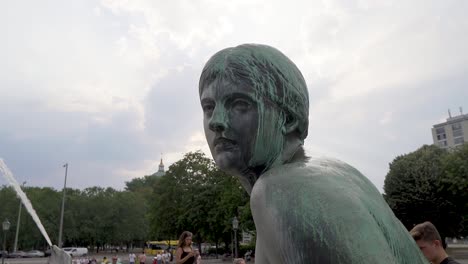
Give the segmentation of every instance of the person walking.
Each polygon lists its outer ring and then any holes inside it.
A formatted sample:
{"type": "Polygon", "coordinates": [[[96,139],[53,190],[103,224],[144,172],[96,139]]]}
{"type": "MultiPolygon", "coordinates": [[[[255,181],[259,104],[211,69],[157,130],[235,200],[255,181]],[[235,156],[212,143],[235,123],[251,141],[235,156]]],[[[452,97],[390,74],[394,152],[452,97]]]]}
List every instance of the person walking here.
{"type": "Polygon", "coordinates": [[[176,252],[176,264],[194,264],[195,262],[195,253],[191,246],[192,244],[192,237],[193,237],[192,233],[188,231],[184,231],[180,236],[179,239],[176,252]]]}
{"type": "Polygon", "coordinates": [[[441,237],[438,231],[434,225],[430,222],[426,221],[426,222],[414,226],[410,233],[413,238],[423,254],[427,259],[427,260],[433,264],[460,264],[460,263],[449,257],[445,250],[443,246],[441,237]]]}
{"type": "Polygon", "coordinates": [[[145,264],[146,260],[146,256],[143,250],[142,254],[139,255],[139,263],[141,264],[145,264]]]}
{"type": "Polygon", "coordinates": [[[135,264],[136,255],[134,253],[130,253],[129,256],[129,264],[135,264]]]}
{"type": "Polygon", "coordinates": [[[163,255],[163,263],[166,264],[170,264],[171,253],[170,255],[169,251],[165,251],[163,255]]]}
{"type": "Polygon", "coordinates": [[[162,254],[160,253],[159,252],[156,256],[157,264],[162,264],[163,260],[162,262],[163,257],[162,259],[162,254]]]}
{"type": "Polygon", "coordinates": [[[104,256],[102,262],[102,264],[108,264],[109,262],[109,261],[106,256],[104,256]]]}

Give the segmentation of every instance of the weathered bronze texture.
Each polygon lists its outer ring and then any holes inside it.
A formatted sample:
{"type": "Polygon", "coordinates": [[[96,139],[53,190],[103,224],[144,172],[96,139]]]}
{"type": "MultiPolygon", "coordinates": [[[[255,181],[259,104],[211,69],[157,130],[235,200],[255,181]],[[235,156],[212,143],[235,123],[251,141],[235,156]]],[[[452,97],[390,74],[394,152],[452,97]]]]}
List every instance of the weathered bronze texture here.
{"type": "Polygon", "coordinates": [[[277,49],[263,45],[247,44],[219,51],[207,62],[200,77],[199,92],[204,115],[204,130],[213,157],[219,168],[239,178],[244,188],[251,195],[250,204],[256,227],[257,235],[255,260],[256,264],[315,263],[351,264],[402,263],[414,264],[427,263],[405,228],[395,216],[373,184],[356,169],[339,160],[310,158],[305,155],[303,144],[308,132],[308,121],[309,105],[307,85],[301,73],[294,63],[277,49]]]}

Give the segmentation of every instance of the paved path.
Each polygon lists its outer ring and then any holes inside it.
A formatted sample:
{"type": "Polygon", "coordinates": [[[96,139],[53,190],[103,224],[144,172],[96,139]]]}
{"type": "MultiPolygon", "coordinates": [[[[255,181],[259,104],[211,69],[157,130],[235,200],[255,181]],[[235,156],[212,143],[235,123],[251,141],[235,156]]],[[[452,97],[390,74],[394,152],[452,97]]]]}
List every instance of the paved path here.
{"type": "MultiPolygon", "coordinates": [[[[4,263],[7,264],[47,264],[48,262],[48,258],[6,258],[4,263]]],[[[202,259],[202,264],[231,264],[231,262],[229,261],[223,261],[220,259],[204,259],[203,261],[202,259]]],[[[128,264],[128,259],[122,258],[123,261],[120,263],[124,264],[128,264]]],[[[98,257],[100,258],[95,258],[99,261],[102,260],[102,256],[98,257]]],[[[152,258],[152,256],[147,258],[147,260],[152,258]]],[[[249,264],[253,264],[253,262],[248,262],[249,264]]],[[[176,263],[172,262],[172,264],[176,263]]]]}
{"type": "MultiPolygon", "coordinates": [[[[47,258],[23,258],[21,259],[5,259],[5,264],[47,264],[47,258]]],[[[229,264],[232,263],[228,261],[214,260],[204,260],[203,259],[202,264],[229,264]]],[[[462,264],[468,264],[468,260],[457,260],[462,264]]],[[[129,262],[127,261],[126,261],[122,264],[126,264],[129,262]]],[[[253,264],[253,262],[249,262],[247,263],[252,263],[253,264]]]]}
{"type": "MultiPolygon", "coordinates": [[[[7,258],[6,260],[5,258],[5,264],[47,264],[48,260],[48,258],[23,258],[11,259],[7,258]]],[[[229,261],[223,261],[220,259],[203,259],[201,264],[230,264],[233,262],[229,261]]],[[[125,253],[125,255],[120,255],[119,253],[119,257],[123,260],[121,264],[128,264],[128,256],[127,258],[125,253]]],[[[458,258],[457,261],[461,263],[462,264],[468,264],[468,256],[467,258],[463,257],[463,259],[458,258]]],[[[92,256],[94,257],[98,260],[102,260],[103,255],[98,255],[100,256],[92,256]]],[[[254,264],[254,262],[246,262],[249,264],[254,264]]],[[[146,259],[152,259],[152,256],[151,256],[146,259]]],[[[174,263],[173,261],[172,264],[174,263]]]]}

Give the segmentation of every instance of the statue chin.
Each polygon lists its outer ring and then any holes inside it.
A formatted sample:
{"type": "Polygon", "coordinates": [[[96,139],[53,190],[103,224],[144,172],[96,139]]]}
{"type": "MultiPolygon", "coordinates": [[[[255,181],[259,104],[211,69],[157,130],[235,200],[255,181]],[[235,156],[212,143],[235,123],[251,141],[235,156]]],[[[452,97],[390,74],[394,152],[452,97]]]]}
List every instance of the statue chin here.
{"type": "Polygon", "coordinates": [[[222,152],[215,155],[214,159],[215,161],[217,166],[223,171],[232,174],[238,174],[244,170],[242,169],[246,167],[244,163],[241,159],[239,154],[238,153],[228,152],[222,152]]]}
{"type": "Polygon", "coordinates": [[[62,249],[54,245],[53,244],[52,248],[48,263],[51,264],[70,264],[72,263],[72,259],[71,256],[62,249]]]}

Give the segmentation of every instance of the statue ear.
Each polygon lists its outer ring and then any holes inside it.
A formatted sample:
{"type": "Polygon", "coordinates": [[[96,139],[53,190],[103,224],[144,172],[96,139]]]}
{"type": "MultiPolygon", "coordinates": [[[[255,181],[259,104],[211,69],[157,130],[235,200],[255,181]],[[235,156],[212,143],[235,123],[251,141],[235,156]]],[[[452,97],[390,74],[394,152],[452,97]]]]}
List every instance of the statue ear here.
{"type": "Polygon", "coordinates": [[[298,127],[298,121],[295,117],[288,113],[286,113],[286,120],[282,128],[282,131],[283,135],[286,135],[291,133],[295,131],[298,127]]]}

